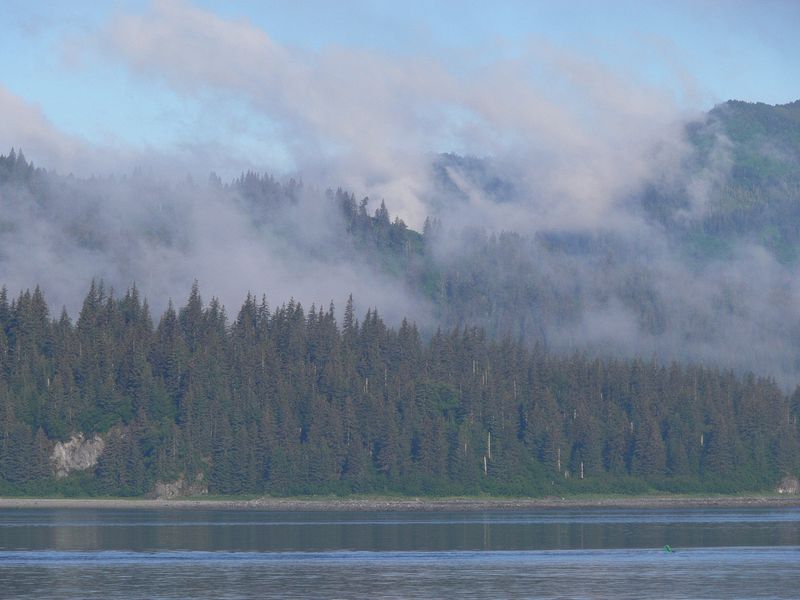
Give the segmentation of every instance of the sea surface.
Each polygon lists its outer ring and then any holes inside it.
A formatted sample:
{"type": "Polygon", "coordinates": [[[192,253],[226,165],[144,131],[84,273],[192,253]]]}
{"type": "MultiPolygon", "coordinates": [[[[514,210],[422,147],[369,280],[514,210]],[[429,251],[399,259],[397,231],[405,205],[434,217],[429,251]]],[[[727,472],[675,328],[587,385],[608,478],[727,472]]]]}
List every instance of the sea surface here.
{"type": "Polygon", "coordinates": [[[276,512],[252,510],[0,509],[0,598],[567,598],[800,598],[800,508],[750,509],[548,509],[514,512],[276,512]]]}

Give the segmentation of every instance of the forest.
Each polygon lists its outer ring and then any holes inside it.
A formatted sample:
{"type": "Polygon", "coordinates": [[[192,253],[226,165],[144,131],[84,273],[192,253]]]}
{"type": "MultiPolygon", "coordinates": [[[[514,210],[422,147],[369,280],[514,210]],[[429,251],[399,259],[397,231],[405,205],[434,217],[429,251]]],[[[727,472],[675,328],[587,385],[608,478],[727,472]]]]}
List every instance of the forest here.
{"type": "Polygon", "coordinates": [[[150,493],[157,482],[198,481],[212,494],[338,494],[361,493],[542,495],[584,492],[732,492],[773,488],[782,477],[800,470],[800,391],[788,397],[769,379],[698,366],[558,355],[507,340],[490,340],[480,328],[441,329],[424,342],[415,326],[404,320],[398,328],[388,327],[374,309],[358,319],[349,300],[339,322],[334,306],[304,308],[293,300],[272,309],[266,299],[248,296],[234,318],[214,299],[205,304],[196,285],[182,307],[169,306],[156,322],[135,287],[119,297],[93,282],[75,322],[64,312],[54,319],[39,288],[10,299],[3,289],[0,305],[0,494],[139,495],[150,493]],[[95,465],[56,478],[51,460],[54,446],[79,433],[88,438],[98,433],[106,445],[95,465]]]}
{"type": "Polygon", "coordinates": [[[135,170],[130,176],[82,179],[37,168],[19,149],[0,157],[0,279],[0,408],[0,494],[137,495],[152,493],[157,484],[180,481],[213,494],[263,493],[548,494],[582,492],[771,490],[783,476],[800,474],[798,430],[800,363],[800,111],[800,101],[780,106],[727,101],[685,128],[690,151],[669,179],[650,181],[608,209],[609,222],[621,217],[626,226],[521,225],[510,229],[490,226],[502,211],[547,217],[490,159],[441,154],[432,161],[428,219],[416,230],[388,211],[393,199],[376,201],[343,188],[320,189],[301,180],[248,171],[226,182],[212,172],[207,182],[159,180],[135,170]],[[54,452],[76,438],[103,441],[98,461],[67,474],[54,467],[54,452]],[[464,220],[479,192],[482,227],[464,220]],[[197,281],[218,296],[204,304],[197,281]],[[225,309],[237,303],[251,289],[235,317],[225,309]],[[270,307],[262,290],[282,304],[270,307]],[[349,297],[343,312],[332,305],[349,297]]]}

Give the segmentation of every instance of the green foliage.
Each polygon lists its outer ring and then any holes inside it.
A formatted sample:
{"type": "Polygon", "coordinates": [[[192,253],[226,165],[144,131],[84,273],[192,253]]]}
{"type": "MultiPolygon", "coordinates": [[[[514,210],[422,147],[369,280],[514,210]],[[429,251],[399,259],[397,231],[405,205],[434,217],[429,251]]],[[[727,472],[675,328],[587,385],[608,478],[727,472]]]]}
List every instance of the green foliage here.
{"type": "Polygon", "coordinates": [[[639,361],[599,361],[580,355],[561,357],[511,342],[492,343],[480,329],[440,330],[427,344],[407,321],[397,331],[386,326],[373,310],[358,324],[348,303],[343,332],[338,328],[332,309],[307,311],[294,301],[271,311],[248,297],[234,322],[229,325],[216,301],[205,307],[196,288],[179,312],[169,306],[156,328],[133,290],[118,300],[93,284],[76,325],[63,317],[51,321],[39,292],[0,305],[0,328],[6,339],[0,379],[0,494],[143,495],[158,481],[204,480],[213,494],[333,494],[364,493],[529,495],[716,491],[735,492],[770,488],[782,475],[800,471],[800,440],[797,423],[800,392],[787,399],[772,381],[696,367],[665,366],[639,361]],[[95,468],[55,480],[47,459],[55,442],[77,432],[102,434],[107,445],[95,468]]]}

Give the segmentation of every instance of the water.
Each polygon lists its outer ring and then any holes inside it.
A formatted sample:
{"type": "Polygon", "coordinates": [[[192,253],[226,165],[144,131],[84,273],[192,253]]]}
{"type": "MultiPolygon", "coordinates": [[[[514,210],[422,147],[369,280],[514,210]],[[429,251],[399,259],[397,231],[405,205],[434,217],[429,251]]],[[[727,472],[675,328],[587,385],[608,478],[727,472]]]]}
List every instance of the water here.
{"type": "Polygon", "coordinates": [[[15,598],[529,598],[798,598],[800,587],[800,509],[713,509],[555,509],[517,512],[433,513],[335,513],[202,510],[0,509],[0,598],[15,598]],[[669,543],[677,552],[664,553],[664,545],[669,543]]]}

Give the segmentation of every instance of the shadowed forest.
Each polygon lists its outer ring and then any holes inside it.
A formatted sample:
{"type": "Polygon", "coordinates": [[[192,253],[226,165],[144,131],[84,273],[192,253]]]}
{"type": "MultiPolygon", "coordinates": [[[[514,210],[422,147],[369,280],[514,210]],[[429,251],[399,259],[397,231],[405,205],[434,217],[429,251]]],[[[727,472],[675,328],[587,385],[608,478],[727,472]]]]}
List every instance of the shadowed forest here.
{"type": "Polygon", "coordinates": [[[217,301],[204,305],[196,287],[182,308],[168,307],[156,324],[134,288],[118,299],[93,284],[74,325],[66,314],[52,321],[41,291],[27,292],[12,300],[0,297],[0,474],[4,492],[133,495],[149,492],[157,481],[187,480],[206,482],[210,492],[224,494],[251,492],[279,494],[398,492],[413,494],[548,494],[569,491],[637,492],[652,488],[673,491],[733,491],[762,489],[800,468],[800,441],[797,423],[800,394],[787,398],[771,380],[694,366],[663,366],[652,362],[590,359],[583,355],[556,356],[509,341],[490,341],[479,328],[439,331],[424,343],[415,327],[403,321],[398,329],[388,328],[374,310],[357,320],[348,301],[339,326],[333,307],[305,309],[294,301],[273,309],[249,295],[231,322],[217,301]],[[106,447],[95,467],[56,481],[49,460],[53,440],[66,440],[75,432],[104,435],[106,447]]]}

